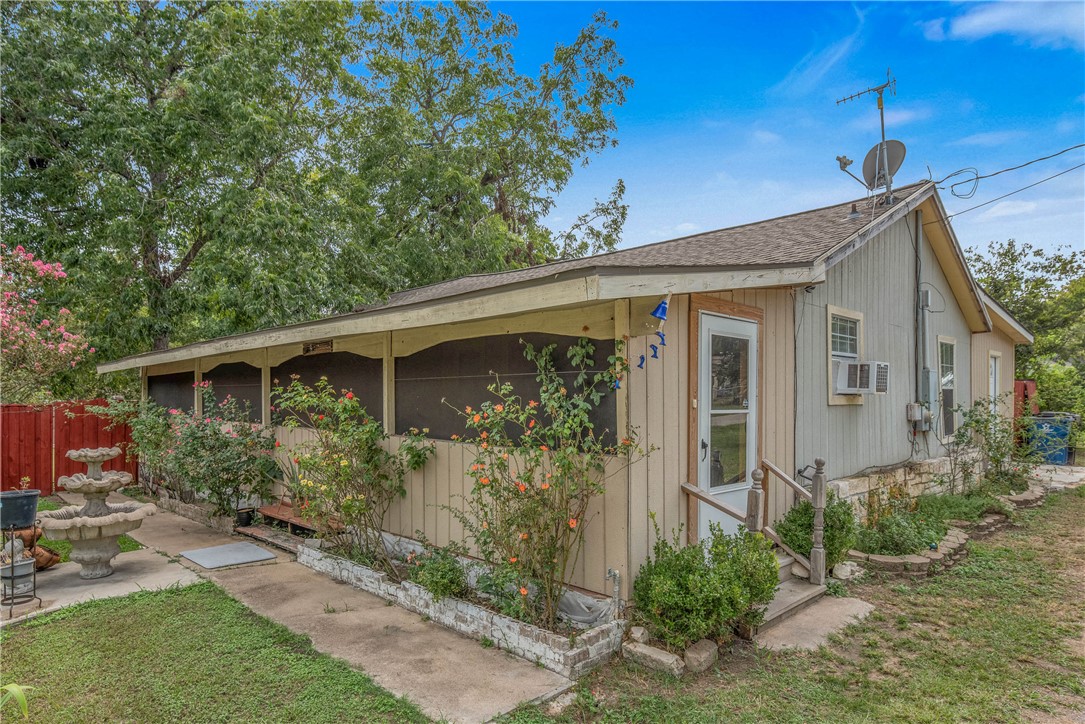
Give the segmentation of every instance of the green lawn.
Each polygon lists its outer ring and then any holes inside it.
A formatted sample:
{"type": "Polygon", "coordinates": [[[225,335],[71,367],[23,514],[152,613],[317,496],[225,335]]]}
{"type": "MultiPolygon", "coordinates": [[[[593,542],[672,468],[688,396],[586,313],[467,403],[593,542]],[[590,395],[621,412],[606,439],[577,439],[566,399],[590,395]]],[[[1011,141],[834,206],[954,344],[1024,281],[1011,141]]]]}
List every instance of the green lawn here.
{"type": "MultiPolygon", "coordinates": [[[[1085,604],[1085,488],[1051,497],[1042,508],[1020,514],[1021,527],[974,544],[966,562],[923,583],[873,582],[853,587],[853,593],[877,605],[877,609],[863,624],[853,625],[820,651],[808,653],[770,653],[742,645],[707,673],[678,681],[617,660],[579,683],[577,701],[562,714],[561,721],[638,722],[770,721],[775,722],[869,722],[1024,721],[1036,716],[1042,721],[1077,720],[1085,709],[1085,604]]],[[[507,718],[510,723],[547,721],[544,707],[523,708],[507,718]]]]}
{"type": "MultiPolygon", "coordinates": [[[[316,652],[308,639],[255,614],[209,582],[186,587],[82,604],[0,632],[3,660],[3,684],[13,682],[36,687],[29,697],[32,722],[282,722],[425,721],[419,709],[377,687],[370,679],[340,661],[316,652]]],[[[13,721],[14,708],[0,713],[0,718],[13,721]]]]}
{"type": "MultiPolygon", "coordinates": [[[[60,562],[66,562],[70,560],[71,543],[67,540],[53,540],[43,536],[38,542],[42,546],[47,547],[57,552],[61,557],[60,562]]],[[[137,541],[126,535],[119,536],[118,542],[121,552],[127,552],[137,550],[143,547],[137,541]]],[[[38,511],[56,510],[66,505],[59,499],[43,498],[38,501],[38,511]]]]}

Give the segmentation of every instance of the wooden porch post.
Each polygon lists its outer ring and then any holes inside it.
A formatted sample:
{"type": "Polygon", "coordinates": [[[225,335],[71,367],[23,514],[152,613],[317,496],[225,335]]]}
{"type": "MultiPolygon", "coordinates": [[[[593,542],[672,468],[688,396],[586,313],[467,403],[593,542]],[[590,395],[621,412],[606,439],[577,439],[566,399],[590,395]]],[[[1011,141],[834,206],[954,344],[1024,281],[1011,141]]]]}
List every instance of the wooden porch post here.
{"type": "Polygon", "coordinates": [[[764,472],[759,468],[755,468],[752,473],[752,486],[748,493],[745,524],[748,531],[753,532],[759,532],[762,528],[763,524],[762,513],[762,499],[763,491],[762,487],[764,476],[764,472]]]}
{"type": "Polygon", "coordinates": [[[816,458],[811,490],[814,511],[813,534],[813,545],[810,557],[810,583],[816,585],[823,585],[826,577],[826,565],[825,552],[823,544],[824,528],[824,510],[826,502],[826,489],[825,460],[821,458],[816,458]]]}

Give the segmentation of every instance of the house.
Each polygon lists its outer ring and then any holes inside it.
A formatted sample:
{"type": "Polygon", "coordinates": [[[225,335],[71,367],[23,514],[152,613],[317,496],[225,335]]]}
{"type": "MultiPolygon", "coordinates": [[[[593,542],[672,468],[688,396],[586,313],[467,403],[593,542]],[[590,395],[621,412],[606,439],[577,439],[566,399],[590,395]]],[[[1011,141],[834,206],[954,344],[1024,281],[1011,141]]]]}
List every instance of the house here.
{"type": "MultiPolygon", "coordinates": [[[[667,533],[684,525],[691,539],[705,534],[709,520],[737,525],[706,499],[744,511],[753,481],[761,479],[765,521],[777,520],[794,504],[796,484],[818,457],[827,459],[827,472],[843,494],[861,494],[873,471],[937,468],[958,417],[953,406],[977,397],[985,364],[994,364],[996,390],[1008,389],[1014,344],[1030,337],[976,286],[932,182],[896,188],[892,205],[877,196],[787,216],[596,256],[500,273],[465,277],[392,295],[385,304],[339,316],[143,354],[99,365],[100,373],[139,368],[147,395],[166,406],[193,407],[193,382],[212,380],[217,394],[252,401],[256,419],[273,425],[269,394],[274,382],[295,374],[310,383],[324,374],[336,388],[351,388],[392,433],[425,426],[436,441],[436,456],[408,481],[408,495],[390,510],[386,530],[409,538],[420,530],[438,546],[462,537],[462,526],[445,508],[470,490],[470,450],[451,438],[463,425],[442,398],[460,406],[484,400],[491,371],[520,386],[534,381],[519,341],[569,343],[584,335],[598,342],[597,359],[604,360],[617,339],[628,338],[629,376],[603,400],[596,423],[622,437],[633,427],[655,451],[612,480],[587,520],[584,549],[570,583],[590,591],[609,594],[608,568],[619,571],[623,598],[654,540],[649,512],[667,533]],[[665,325],[653,313],[663,300],[669,302],[665,325]]],[[[279,427],[277,436],[288,447],[305,432],[279,427]]]]}

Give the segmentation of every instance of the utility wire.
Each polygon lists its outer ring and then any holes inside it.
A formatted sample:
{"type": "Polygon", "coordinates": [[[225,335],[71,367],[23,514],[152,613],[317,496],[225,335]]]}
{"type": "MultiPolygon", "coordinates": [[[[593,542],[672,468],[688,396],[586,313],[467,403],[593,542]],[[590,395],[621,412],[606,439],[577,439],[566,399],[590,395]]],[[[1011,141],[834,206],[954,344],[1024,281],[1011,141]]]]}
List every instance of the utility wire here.
{"type": "Polygon", "coordinates": [[[972,211],[1028,189],[1048,181],[1085,166],[1085,162],[1060,172],[1029,185],[1010,192],[985,202],[956,213],[948,215],[943,218],[924,223],[924,226],[942,221],[947,221],[956,216],[972,211]]]}
{"type": "Polygon", "coordinates": [[[1077,149],[1085,147],[1085,144],[1078,144],[1045,156],[1037,158],[1018,165],[980,176],[977,169],[970,167],[958,170],[935,182],[938,186],[957,175],[968,173],[975,174],[972,178],[952,184],[948,187],[951,193],[958,198],[971,198],[975,194],[979,180],[993,177],[1011,171],[1020,169],[1041,161],[1048,160],[1077,149]],[[956,191],[956,187],[972,183],[972,187],[968,192],[959,194],[956,191]]]}

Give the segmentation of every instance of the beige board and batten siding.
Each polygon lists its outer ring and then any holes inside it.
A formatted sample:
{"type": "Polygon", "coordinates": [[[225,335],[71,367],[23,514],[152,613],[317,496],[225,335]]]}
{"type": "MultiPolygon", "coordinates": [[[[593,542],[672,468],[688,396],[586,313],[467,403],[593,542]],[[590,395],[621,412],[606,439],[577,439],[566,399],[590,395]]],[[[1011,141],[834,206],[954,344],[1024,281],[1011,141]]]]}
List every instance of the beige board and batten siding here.
{"type": "MultiPolygon", "coordinates": [[[[911,213],[827,270],[825,283],[798,292],[795,299],[797,354],[797,414],[796,455],[800,465],[811,463],[816,456],[826,458],[829,479],[850,476],[868,468],[900,464],[912,458],[940,457],[945,451],[935,433],[913,447],[910,426],[906,418],[906,404],[917,399],[915,364],[915,249],[916,215],[911,213]],[[827,305],[862,314],[860,360],[890,363],[889,390],[887,394],[867,394],[853,400],[859,404],[829,404],[829,338],[827,305]]],[[[937,368],[937,337],[953,337],[957,345],[957,388],[960,402],[967,400],[971,393],[970,330],[926,237],[921,237],[922,285],[932,290],[928,358],[933,368],[937,368]]]]}
{"type": "MultiPolygon", "coordinates": [[[[688,525],[686,501],[679,484],[690,480],[690,355],[697,342],[690,338],[690,296],[682,295],[671,298],[668,320],[664,328],[667,345],[660,349],[659,359],[652,360],[649,345],[657,342],[656,336],[643,336],[644,329],[632,324],[629,357],[632,368],[628,379],[630,427],[639,431],[644,448],[657,447],[653,453],[630,466],[628,495],[629,517],[629,568],[634,576],[645,561],[656,537],[649,514],[654,513],[662,535],[669,537],[681,527],[688,525]],[[636,368],[641,354],[647,357],[644,370],[636,368]]],[[[793,371],[795,362],[793,288],[772,288],[768,289],[716,292],[702,296],[763,310],[765,320],[760,330],[761,456],[786,470],[795,468],[794,424],[795,392],[793,371]]],[[[793,495],[780,485],[769,485],[768,521],[779,519],[793,503],[793,495]]],[[[658,298],[631,299],[631,320],[642,320],[657,302],[658,298]]]]}
{"type": "Polygon", "coordinates": [[[971,375],[972,379],[972,400],[981,400],[989,397],[989,360],[992,355],[1000,356],[999,377],[997,384],[997,393],[999,400],[999,408],[1002,415],[1008,418],[1013,416],[1013,387],[1015,363],[1015,343],[1002,331],[996,326],[992,332],[971,334],[972,347],[971,375]]]}

